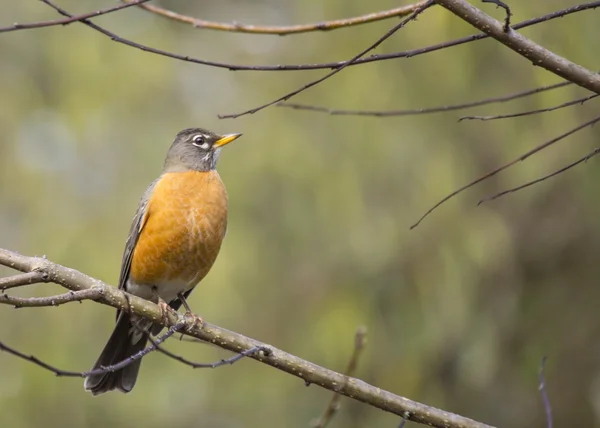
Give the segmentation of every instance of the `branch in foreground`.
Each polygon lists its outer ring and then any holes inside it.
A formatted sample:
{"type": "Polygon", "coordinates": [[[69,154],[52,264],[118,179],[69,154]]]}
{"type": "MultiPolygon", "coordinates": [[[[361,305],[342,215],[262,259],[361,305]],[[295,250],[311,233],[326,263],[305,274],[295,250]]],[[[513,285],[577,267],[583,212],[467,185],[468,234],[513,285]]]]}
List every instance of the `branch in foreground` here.
{"type": "MultiPolygon", "coordinates": [[[[358,363],[358,361],[366,342],[366,337],[367,331],[366,327],[363,326],[358,328],[355,334],[354,347],[351,357],[345,372],[347,379],[354,376],[358,363]]],[[[341,397],[339,393],[334,393],[327,407],[324,412],[319,418],[311,424],[313,428],[325,428],[340,408],[340,401],[341,397]]]]}
{"type": "Polygon", "coordinates": [[[40,307],[57,306],[71,302],[81,302],[84,300],[98,300],[101,296],[101,290],[95,289],[84,289],[86,290],[70,291],[60,295],[44,297],[26,297],[10,296],[6,294],[0,294],[0,303],[5,304],[12,305],[16,308],[33,307],[40,307]]]}
{"type": "Polygon", "coordinates": [[[561,77],[595,93],[600,94],[600,75],[568,60],[548,50],[513,30],[505,32],[502,24],[464,0],[434,0],[440,5],[447,9],[479,30],[484,32],[532,62],[535,66],[539,66],[561,77]]]}
{"type": "MultiPolygon", "coordinates": [[[[53,372],[56,376],[63,377],[79,377],[83,378],[94,375],[102,374],[119,370],[134,362],[156,349],[154,345],[148,347],[120,362],[116,364],[85,372],[68,371],[57,368],[43,361],[32,355],[27,355],[1,342],[0,343],[0,351],[5,351],[17,357],[30,362],[49,371],[53,372]]],[[[185,322],[181,321],[167,329],[169,330],[155,340],[158,345],[163,342],[185,326],[185,322]]]]}
{"type": "Polygon", "coordinates": [[[574,128],[534,148],[517,158],[472,181],[447,195],[439,201],[421,216],[417,222],[410,226],[410,229],[413,229],[419,225],[423,220],[440,206],[455,196],[475,185],[497,174],[519,162],[524,160],[536,153],[573,134],[600,121],[600,116],[597,117],[574,128]]]}
{"type": "MultiPolygon", "coordinates": [[[[126,39],[87,20],[80,20],[80,22],[99,32],[113,41],[146,52],[169,58],[192,63],[219,68],[223,68],[233,71],[293,71],[327,69],[334,69],[344,66],[349,61],[341,61],[324,63],[306,64],[260,65],[250,65],[223,63],[196,58],[186,55],[182,55],[158,49],[126,39]]],[[[482,33],[465,37],[421,48],[387,54],[378,54],[358,59],[348,66],[359,65],[374,62],[402,58],[409,58],[491,37],[486,34],[482,33]]],[[[512,29],[519,29],[535,25],[575,13],[593,9],[600,7],[600,0],[585,4],[574,6],[539,17],[527,20],[514,25],[512,29]]],[[[69,13],[55,5],[49,0],[41,0],[64,16],[74,17],[69,13]]]]}
{"type": "Polygon", "coordinates": [[[277,99],[241,113],[222,115],[217,116],[221,119],[230,118],[237,118],[249,114],[253,114],[268,107],[291,98],[306,90],[319,84],[338,73],[368,53],[376,48],[382,43],[410,22],[415,20],[423,12],[434,4],[434,0],[429,0],[417,9],[409,16],[391,29],[378,39],[375,42],[348,61],[342,66],[333,70],[324,76],[305,85],[296,90],[289,93],[277,99]]]}
{"type": "Polygon", "coordinates": [[[60,25],[66,25],[76,21],[80,21],[114,12],[150,1],[151,0],[136,0],[134,1],[128,1],[127,3],[96,11],[84,14],[82,14],[63,19],[22,24],[16,23],[11,26],[5,27],[0,27],[0,33],[22,30],[31,29],[42,28],[60,25]]]}
{"type": "Polygon", "coordinates": [[[29,272],[15,275],[10,277],[0,278],[0,290],[2,291],[13,288],[43,282],[47,282],[48,278],[43,273],[34,271],[33,272],[29,272]]]}
{"type": "MultiPolygon", "coordinates": [[[[191,25],[196,28],[232,32],[256,34],[278,35],[282,36],[284,35],[304,33],[318,31],[328,31],[375,22],[395,17],[401,17],[406,16],[413,12],[418,8],[425,4],[428,0],[422,0],[416,3],[384,11],[371,13],[351,18],[328,21],[324,21],[316,23],[285,26],[268,26],[250,25],[237,22],[228,23],[209,21],[185,15],[163,8],[153,5],[140,5],[140,7],[148,11],[166,18],[191,25]]],[[[130,4],[132,0],[121,0],[130,4]]]]}
{"type": "Polygon", "coordinates": [[[217,368],[226,365],[231,365],[245,357],[261,352],[266,355],[270,352],[270,348],[262,348],[258,346],[249,349],[241,352],[229,358],[210,363],[199,363],[191,361],[183,357],[165,349],[154,339],[152,337],[148,336],[149,341],[155,346],[156,350],[166,356],[194,369],[201,368],[217,368]]]}
{"type": "Polygon", "coordinates": [[[510,193],[516,192],[541,182],[558,175],[584,162],[586,162],[591,158],[595,156],[600,153],[600,148],[596,148],[591,152],[574,162],[558,170],[534,180],[528,182],[519,186],[505,190],[494,195],[486,197],[480,200],[477,205],[499,198],[510,193]]]}
{"type": "MultiPolygon", "coordinates": [[[[488,425],[407,399],[376,387],[356,378],[350,378],[250,338],[205,322],[202,326],[195,324],[188,330],[183,330],[184,334],[188,335],[237,353],[244,352],[254,347],[267,348],[270,355],[256,354],[249,357],[302,379],[307,384],[314,384],[400,416],[410,413],[409,420],[441,428],[488,428],[488,425]]],[[[41,258],[25,256],[0,248],[0,264],[24,272],[39,271],[48,275],[49,280],[73,291],[92,289],[100,290],[101,298],[97,301],[134,314],[141,317],[170,328],[186,320],[184,316],[167,312],[166,316],[159,306],[151,302],[129,294],[73,269],[62,266],[41,258]]]]}
{"type": "Polygon", "coordinates": [[[357,110],[351,110],[331,109],[322,107],[303,104],[287,103],[280,103],[276,106],[300,110],[305,110],[326,113],[333,115],[374,116],[372,117],[409,116],[461,110],[486,105],[498,103],[502,103],[529,96],[539,93],[567,86],[573,84],[570,82],[561,82],[554,84],[540,87],[507,95],[503,96],[484,99],[467,103],[458,104],[416,109],[400,110],[383,110],[379,111],[357,110]]]}

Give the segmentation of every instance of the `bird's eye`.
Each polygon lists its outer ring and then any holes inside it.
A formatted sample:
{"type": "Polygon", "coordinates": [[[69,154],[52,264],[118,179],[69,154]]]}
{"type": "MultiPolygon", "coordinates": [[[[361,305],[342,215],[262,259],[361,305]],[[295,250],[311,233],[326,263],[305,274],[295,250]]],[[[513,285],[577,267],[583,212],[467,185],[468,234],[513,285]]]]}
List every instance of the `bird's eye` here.
{"type": "Polygon", "coordinates": [[[202,149],[207,149],[209,148],[209,144],[205,141],[205,137],[204,136],[199,134],[193,137],[192,142],[193,145],[202,149]]]}

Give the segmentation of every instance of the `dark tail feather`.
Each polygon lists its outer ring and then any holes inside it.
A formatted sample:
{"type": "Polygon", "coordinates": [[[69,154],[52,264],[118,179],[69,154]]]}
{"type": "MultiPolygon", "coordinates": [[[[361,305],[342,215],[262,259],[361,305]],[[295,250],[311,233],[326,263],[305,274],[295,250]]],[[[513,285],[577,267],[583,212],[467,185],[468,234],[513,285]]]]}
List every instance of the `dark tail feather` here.
{"type": "MultiPolygon", "coordinates": [[[[132,325],[128,314],[121,313],[114,330],[92,370],[115,364],[124,360],[145,348],[147,341],[146,335],[140,332],[140,337],[136,343],[133,343],[132,330],[132,325]]],[[[131,391],[135,385],[142,358],[137,360],[117,371],[90,376],[85,379],[84,386],[86,390],[91,391],[93,395],[98,395],[116,389],[126,393],[131,391]]],[[[135,336],[139,336],[136,332],[135,336]]]]}

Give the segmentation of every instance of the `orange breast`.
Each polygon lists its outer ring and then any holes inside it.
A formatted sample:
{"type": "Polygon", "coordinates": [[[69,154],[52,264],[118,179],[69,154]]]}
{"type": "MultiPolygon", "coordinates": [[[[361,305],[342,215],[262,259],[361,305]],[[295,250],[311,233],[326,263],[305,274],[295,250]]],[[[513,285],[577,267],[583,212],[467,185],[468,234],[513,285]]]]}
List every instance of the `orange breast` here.
{"type": "Polygon", "coordinates": [[[188,285],[186,289],[193,287],[207,274],[217,257],[225,234],[227,223],[227,192],[217,172],[213,170],[208,172],[191,171],[164,174],[156,185],[147,208],[147,217],[134,252],[130,274],[130,278],[139,284],[157,285],[174,282],[188,285]]]}

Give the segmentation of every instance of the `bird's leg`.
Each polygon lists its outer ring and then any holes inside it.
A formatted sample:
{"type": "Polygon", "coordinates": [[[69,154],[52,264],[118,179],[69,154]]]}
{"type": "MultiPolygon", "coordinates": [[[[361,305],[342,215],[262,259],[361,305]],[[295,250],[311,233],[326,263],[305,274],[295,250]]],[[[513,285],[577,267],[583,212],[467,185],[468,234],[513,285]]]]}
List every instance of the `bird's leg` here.
{"type": "Polygon", "coordinates": [[[153,293],[159,307],[161,311],[161,320],[163,324],[167,324],[168,322],[170,312],[171,314],[175,312],[169,305],[168,303],[161,298],[158,292],[157,287],[152,287],[153,293]]]}
{"type": "Polygon", "coordinates": [[[198,325],[201,327],[204,323],[203,319],[197,315],[193,313],[183,293],[179,293],[177,297],[181,300],[182,304],[186,310],[184,317],[186,318],[186,322],[187,326],[186,329],[188,332],[198,325]]]}

